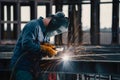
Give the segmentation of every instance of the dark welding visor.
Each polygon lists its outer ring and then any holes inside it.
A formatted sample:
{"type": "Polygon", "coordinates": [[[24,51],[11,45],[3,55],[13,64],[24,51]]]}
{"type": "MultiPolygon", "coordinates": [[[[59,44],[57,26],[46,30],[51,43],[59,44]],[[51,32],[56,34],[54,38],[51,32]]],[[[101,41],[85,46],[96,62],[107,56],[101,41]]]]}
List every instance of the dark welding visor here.
{"type": "Polygon", "coordinates": [[[66,18],[64,14],[62,12],[58,12],[60,13],[56,13],[55,15],[52,15],[52,18],[49,24],[46,29],[46,36],[50,36],[48,37],[53,36],[69,31],[68,30],[68,24],[69,26],[68,18],[66,18]]]}

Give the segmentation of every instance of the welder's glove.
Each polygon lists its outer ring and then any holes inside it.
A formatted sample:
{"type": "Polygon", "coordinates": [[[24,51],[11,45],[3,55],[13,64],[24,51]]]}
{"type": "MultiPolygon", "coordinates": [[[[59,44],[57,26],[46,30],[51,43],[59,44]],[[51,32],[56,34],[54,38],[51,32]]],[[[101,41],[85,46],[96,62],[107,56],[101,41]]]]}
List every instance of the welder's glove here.
{"type": "Polygon", "coordinates": [[[56,46],[52,44],[48,43],[44,43],[42,44],[50,47],[53,49],[56,49],[56,46]]]}
{"type": "Polygon", "coordinates": [[[42,44],[44,45],[40,45],[41,49],[41,50],[43,53],[47,53],[48,56],[51,57],[57,54],[57,49],[56,51],[53,47],[46,45],[42,44]]]}

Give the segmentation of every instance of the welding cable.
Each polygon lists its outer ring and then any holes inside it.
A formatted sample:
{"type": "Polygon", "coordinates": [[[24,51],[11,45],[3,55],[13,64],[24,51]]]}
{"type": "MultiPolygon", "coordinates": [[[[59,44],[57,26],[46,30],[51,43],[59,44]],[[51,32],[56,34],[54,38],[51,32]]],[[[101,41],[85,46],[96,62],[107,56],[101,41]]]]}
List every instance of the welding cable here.
{"type": "Polygon", "coordinates": [[[13,75],[14,75],[17,64],[23,56],[27,54],[28,52],[27,50],[26,52],[20,55],[20,58],[19,56],[15,63],[13,68],[12,69],[9,80],[13,80],[13,75]]]}

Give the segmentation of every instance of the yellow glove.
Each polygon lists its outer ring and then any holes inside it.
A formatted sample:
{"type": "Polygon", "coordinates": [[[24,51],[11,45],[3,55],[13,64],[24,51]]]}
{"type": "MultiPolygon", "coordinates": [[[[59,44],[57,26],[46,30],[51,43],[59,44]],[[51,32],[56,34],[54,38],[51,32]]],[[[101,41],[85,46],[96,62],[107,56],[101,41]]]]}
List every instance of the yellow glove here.
{"type": "Polygon", "coordinates": [[[42,52],[47,53],[48,53],[48,56],[51,57],[57,54],[57,52],[54,48],[53,50],[53,47],[48,46],[43,44],[44,45],[40,45],[41,49],[42,52]]]}
{"type": "Polygon", "coordinates": [[[48,43],[44,43],[42,44],[50,47],[53,49],[57,48],[56,47],[55,45],[48,43]]]}

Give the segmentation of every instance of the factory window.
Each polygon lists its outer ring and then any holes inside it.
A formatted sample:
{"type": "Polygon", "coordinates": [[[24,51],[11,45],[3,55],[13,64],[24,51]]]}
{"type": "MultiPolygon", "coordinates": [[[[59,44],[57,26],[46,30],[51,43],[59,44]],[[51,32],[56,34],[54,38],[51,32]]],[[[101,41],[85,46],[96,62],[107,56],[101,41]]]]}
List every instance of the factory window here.
{"type": "Polygon", "coordinates": [[[52,9],[52,14],[56,14],[55,13],[56,8],[53,4],[52,9]]]}
{"type": "Polygon", "coordinates": [[[4,15],[3,18],[4,16],[4,21],[7,21],[7,6],[5,4],[4,9],[4,15]]]}
{"type": "Polygon", "coordinates": [[[46,16],[46,6],[41,6],[43,5],[37,7],[37,17],[38,19],[41,15],[44,19],[46,16]]]}
{"type": "Polygon", "coordinates": [[[99,0],[102,2],[112,2],[112,0],[99,0]]]}
{"type": "Polygon", "coordinates": [[[22,23],[21,25],[21,29],[22,31],[26,23],[22,23]]]}
{"type": "MultiPolygon", "coordinates": [[[[13,19],[13,6],[11,6],[11,13],[10,11],[11,17],[11,21],[15,21],[13,19]]],[[[11,23],[11,31],[13,31],[13,23],[11,23]]]]}
{"type": "Polygon", "coordinates": [[[86,5],[82,5],[82,24],[83,28],[81,29],[86,30],[90,30],[90,4],[84,4],[86,5]]]}
{"type": "Polygon", "coordinates": [[[90,29],[90,18],[91,12],[90,14],[91,9],[90,8],[90,4],[83,4],[82,7],[82,23],[83,37],[83,44],[90,44],[90,31],[89,33],[90,29]]]}
{"type": "MultiPolygon", "coordinates": [[[[2,21],[7,21],[7,6],[4,6],[4,14],[3,18],[4,20],[2,21]]],[[[4,23],[4,29],[6,32],[7,28],[7,23],[4,23]]]]}
{"type": "Polygon", "coordinates": [[[21,17],[20,15],[21,20],[20,29],[21,31],[23,29],[25,24],[29,21],[30,21],[30,6],[23,6],[19,7],[21,8],[21,15],[20,13],[21,17]]]}
{"type": "Polygon", "coordinates": [[[101,4],[100,7],[100,24],[101,28],[100,26],[101,29],[107,28],[111,28],[112,20],[112,4],[101,4]]]}
{"type": "Polygon", "coordinates": [[[68,17],[68,5],[63,5],[63,12],[64,12],[66,17],[68,17]]]}
{"type": "Polygon", "coordinates": [[[103,44],[111,44],[111,36],[112,38],[111,34],[112,20],[112,3],[110,4],[101,4],[100,7],[100,43],[103,44]]]}
{"type": "Polygon", "coordinates": [[[28,6],[21,6],[21,21],[29,21],[30,19],[30,7],[28,6]]]}
{"type": "Polygon", "coordinates": [[[81,1],[84,3],[88,3],[89,2],[90,4],[90,0],[85,0],[81,1]]]}
{"type": "MultiPolygon", "coordinates": [[[[6,6],[4,6],[4,14],[3,18],[4,16],[4,21],[9,21],[13,21],[13,6],[10,6],[10,10],[8,11],[10,12],[8,12],[7,8],[8,10],[8,7],[6,6]],[[8,17],[8,14],[9,13],[11,14],[10,15],[10,17],[8,17]],[[10,20],[8,20],[8,19],[9,19],[10,20]]],[[[13,23],[12,22],[8,24],[10,24],[10,26],[9,26],[11,31],[13,31],[13,23]]],[[[4,30],[7,31],[7,24],[9,23],[5,22],[4,25],[4,30]]]]}
{"type": "Polygon", "coordinates": [[[9,7],[11,8],[11,13],[10,11],[11,17],[11,21],[13,21],[13,6],[9,7]]]}
{"type": "Polygon", "coordinates": [[[2,35],[1,39],[4,40],[8,40],[13,38],[13,21],[12,23],[13,19],[13,5],[3,5],[3,7],[2,11],[3,9],[2,14],[3,14],[1,18],[2,22],[1,24],[2,26],[1,30],[2,28],[1,35],[2,33],[1,37],[2,35]]]}

